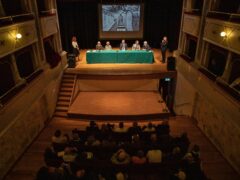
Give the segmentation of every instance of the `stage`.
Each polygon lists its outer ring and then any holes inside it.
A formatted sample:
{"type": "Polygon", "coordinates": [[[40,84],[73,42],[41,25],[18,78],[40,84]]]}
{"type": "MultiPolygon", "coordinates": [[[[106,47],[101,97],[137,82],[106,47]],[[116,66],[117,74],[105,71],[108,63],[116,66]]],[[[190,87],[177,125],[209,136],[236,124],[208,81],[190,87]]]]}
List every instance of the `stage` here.
{"type": "Polygon", "coordinates": [[[168,109],[165,103],[162,99],[158,92],[144,92],[138,91],[140,92],[80,92],[73,103],[70,107],[68,111],[68,116],[71,118],[77,118],[97,120],[137,120],[158,119],[167,118],[170,114],[168,109]]]}

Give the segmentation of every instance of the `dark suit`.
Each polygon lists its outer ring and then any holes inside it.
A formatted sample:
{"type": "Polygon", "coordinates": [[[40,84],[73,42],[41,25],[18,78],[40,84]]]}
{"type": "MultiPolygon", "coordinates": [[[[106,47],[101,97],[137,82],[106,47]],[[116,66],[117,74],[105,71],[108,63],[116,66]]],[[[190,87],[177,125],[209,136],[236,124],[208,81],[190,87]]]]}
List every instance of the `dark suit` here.
{"type": "Polygon", "coordinates": [[[166,58],[166,54],[168,42],[163,40],[161,43],[161,47],[162,57],[162,62],[165,63],[166,58]]]}
{"type": "Polygon", "coordinates": [[[120,43],[120,50],[127,50],[128,48],[127,43],[120,43]]]}
{"type": "Polygon", "coordinates": [[[102,45],[96,45],[96,50],[103,50],[103,49],[102,45]]]}
{"type": "Polygon", "coordinates": [[[143,50],[147,50],[147,51],[151,50],[151,47],[147,44],[148,45],[143,45],[142,48],[143,50]]]}

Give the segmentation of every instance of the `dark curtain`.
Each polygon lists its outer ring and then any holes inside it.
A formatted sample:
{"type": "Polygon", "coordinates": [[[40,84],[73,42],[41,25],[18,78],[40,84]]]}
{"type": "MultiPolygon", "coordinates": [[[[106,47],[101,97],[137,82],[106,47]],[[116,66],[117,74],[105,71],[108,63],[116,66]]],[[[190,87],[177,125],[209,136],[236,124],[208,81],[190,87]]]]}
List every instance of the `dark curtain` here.
{"type": "Polygon", "coordinates": [[[85,48],[91,48],[95,47],[95,45],[98,39],[98,4],[95,2],[70,2],[58,1],[58,10],[60,26],[61,35],[63,47],[63,49],[67,50],[68,52],[72,52],[71,40],[72,36],[76,36],[80,49],[85,48]]]}
{"type": "MultiPolygon", "coordinates": [[[[80,48],[94,48],[98,39],[98,0],[89,2],[85,1],[70,1],[58,0],[58,9],[63,49],[69,52],[72,52],[71,42],[71,38],[73,35],[77,35],[77,40],[80,48]]],[[[160,48],[160,43],[164,35],[168,36],[169,42],[169,48],[172,50],[177,49],[178,45],[179,30],[180,26],[181,18],[182,0],[143,0],[138,2],[144,2],[144,39],[142,40],[147,40],[151,46],[151,47],[160,48]]],[[[111,44],[114,46],[118,46],[121,40],[111,40],[111,44]]],[[[131,46],[134,40],[128,40],[128,45],[131,46]]],[[[123,1],[126,3],[130,3],[133,1],[123,1]]],[[[103,40],[103,45],[105,42],[103,40]]]]}
{"type": "Polygon", "coordinates": [[[182,0],[151,0],[145,2],[145,6],[144,31],[144,39],[146,39],[152,46],[153,47],[159,48],[160,47],[160,43],[164,35],[168,37],[169,44],[169,48],[172,50],[177,49],[178,45],[179,30],[181,22],[181,18],[182,0]]]}

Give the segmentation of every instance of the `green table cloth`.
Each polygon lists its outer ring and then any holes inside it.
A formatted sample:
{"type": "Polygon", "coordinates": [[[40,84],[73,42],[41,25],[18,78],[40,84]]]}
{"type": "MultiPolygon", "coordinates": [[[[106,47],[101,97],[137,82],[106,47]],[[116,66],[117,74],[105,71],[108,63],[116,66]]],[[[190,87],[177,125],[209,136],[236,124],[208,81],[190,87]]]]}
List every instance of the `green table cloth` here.
{"type": "Polygon", "coordinates": [[[94,51],[87,51],[86,58],[88,64],[101,63],[146,63],[150,64],[153,63],[154,58],[153,57],[153,52],[151,51],[140,50],[140,51],[129,50],[125,51],[115,50],[104,50],[98,51],[92,50],[94,51]]]}

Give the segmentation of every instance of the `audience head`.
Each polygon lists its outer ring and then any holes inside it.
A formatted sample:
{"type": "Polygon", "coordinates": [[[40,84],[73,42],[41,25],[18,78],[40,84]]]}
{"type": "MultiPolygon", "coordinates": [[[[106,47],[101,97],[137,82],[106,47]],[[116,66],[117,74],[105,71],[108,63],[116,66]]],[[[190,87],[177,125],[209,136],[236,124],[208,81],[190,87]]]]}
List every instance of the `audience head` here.
{"type": "Polygon", "coordinates": [[[125,40],[123,38],[122,43],[125,43],[125,40]]]}
{"type": "Polygon", "coordinates": [[[93,144],[95,140],[96,140],[94,135],[90,135],[87,139],[87,144],[89,145],[93,144]]]}
{"type": "Polygon", "coordinates": [[[64,134],[63,138],[64,136],[64,138],[67,142],[70,141],[70,138],[68,134],[64,134]]]}
{"type": "Polygon", "coordinates": [[[181,152],[181,151],[180,147],[177,146],[173,148],[172,153],[174,155],[182,153],[181,152]]]}
{"type": "Polygon", "coordinates": [[[85,176],[85,170],[83,168],[79,168],[76,172],[75,175],[77,178],[81,178],[85,176]]]}
{"type": "Polygon", "coordinates": [[[140,158],[143,158],[144,156],[144,152],[142,150],[138,150],[137,152],[137,156],[140,158]]]}
{"type": "Polygon", "coordinates": [[[55,131],[54,136],[56,137],[60,137],[61,135],[61,131],[59,129],[55,131]]]}
{"type": "Polygon", "coordinates": [[[135,120],[132,125],[134,127],[138,127],[138,124],[135,120]]]}
{"type": "Polygon", "coordinates": [[[119,128],[124,128],[124,123],[123,122],[119,122],[119,128]]]}
{"type": "Polygon", "coordinates": [[[101,42],[99,41],[98,40],[97,45],[101,45],[101,42]]]}
{"type": "Polygon", "coordinates": [[[126,180],[126,179],[123,173],[122,172],[118,172],[116,175],[116,180],[126,180]]]}
{"type": "Polygon", "coordinates": [[[106,45],[110,45],[110,42],[108,41],[107,40],[106,45]]]}
{"type": "Polygon", "coordinates": [[[123,149],[119,149],[121,150],[118,150],[117,156],[117,160],[120,162],[124,161],[127,157],[127,154],[125,150],[123,149]]]}
{"type": "Polygon", "coordinates": [[[138,134],[134,134],[132,137],[132,142],[139,142],[140,140],[140,136],[138,134]]]}
{"type": "Polygon", "coordinates": [[[153,125],[150,121],[148,124],[148,128],[151,129],[153,128],[153,125]]]}
{"type": "Polygon", "coordinates": [[[89,124],[90,127],[95,127],[96,125],[95,121],[91,120],[89,124]]]}
{"type": "Polygon", "coordinates": [[[187,160],[187,162],[192,163],[194,161],[193,157],[191,153],[187,153],[184,157],[185,160],[187,160]]]}
{"type": "Polygon", "coordinates": [[[142,44],[147,45],[148,44],[147,41],[143,41],[145,42],[142,44]]]}
{"type": "Polygon", "coordinates": [[[136,39],[135,44],[138,45],[139,43],[138,39],[137,41],[136,39]]]}
{"type": "Polygon", "coordinates": [[[199,146],[195,144],[192,149],[192,153],[193,152],[199,153],[200,149],[200,147],[199,146]]]}
{"type": "Polygon", "coordinates": [[[154,134],[151,134],[150,138],[151,142],[155,143],[156,142],[158,141],[158,138],[156,133],[152,133],[154,134]]]}
{"type": "Polygon", "coordinates": [[[186,179],[186,175],[184,171],[181,170],[180,169],[176,175],[176,178],[177,176],[179,180],[185,180],[186,179]]]}

